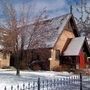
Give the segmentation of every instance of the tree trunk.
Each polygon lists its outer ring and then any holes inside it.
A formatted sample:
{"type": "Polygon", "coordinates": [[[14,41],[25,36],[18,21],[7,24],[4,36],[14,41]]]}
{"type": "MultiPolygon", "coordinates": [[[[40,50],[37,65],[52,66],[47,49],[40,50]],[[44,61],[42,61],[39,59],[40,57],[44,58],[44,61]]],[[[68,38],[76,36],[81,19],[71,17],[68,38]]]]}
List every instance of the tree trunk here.
{"type": "Polygon", "coordinates": [[[15,59],[16,57],[16,75],[18,75],[19,77],[20,73],[20,64],[19,55],[17,53],[15,59]]]}

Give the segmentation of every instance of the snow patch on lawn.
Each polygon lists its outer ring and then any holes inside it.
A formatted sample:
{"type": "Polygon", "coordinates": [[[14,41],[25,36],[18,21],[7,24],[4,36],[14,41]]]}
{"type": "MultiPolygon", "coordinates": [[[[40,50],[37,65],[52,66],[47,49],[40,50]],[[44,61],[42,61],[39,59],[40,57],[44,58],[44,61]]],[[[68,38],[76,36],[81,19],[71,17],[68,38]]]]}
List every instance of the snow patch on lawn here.
{"type": "Polygon", "coordinates": [[[17,87],[17,85],[23,86],[23,83],[27,84],[27,83],[35,81],[36,81],[37,83],[38,77],[42,79],[49,79],[60,78],[58,79],[63,78],[70,76],[72,76],[72,74],[67,72],[61,72],[47,71],[20,71],[20,76],[16,76],[16,71],[7,70],[3,69],[5,70],[0,69],[0,90],[4,90],[5,86],[7,87],[7,90],[11,90],[10,89],[12,85],[15,87],[17,87]]]}
{"type": "Polygon", "coordinates": [[[56,76],[63,75],[67,76],[65,75],[73,75],[71,73],[65,72],[60,72],[48,71],[39,71],[37,72],[29,72],[29,74],[39,75],[42,76],[51,77],[56,76]]]}

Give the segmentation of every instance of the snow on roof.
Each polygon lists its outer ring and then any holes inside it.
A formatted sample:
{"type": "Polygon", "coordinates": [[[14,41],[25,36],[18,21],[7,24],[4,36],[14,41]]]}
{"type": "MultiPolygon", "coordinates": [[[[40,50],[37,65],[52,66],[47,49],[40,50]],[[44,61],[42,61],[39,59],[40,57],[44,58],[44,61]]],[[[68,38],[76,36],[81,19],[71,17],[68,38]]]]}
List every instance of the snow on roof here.
{"type": "MultiPolygon", "coordinates": [[[[26,39],[25,38],[24,45],[24,49],[30,49],[45,48],[50,48],[54,47],[55,44],[58,38],[63,30],[64,26],[66,25],[69,20],[71,16],[71,14],[67,14],[57,17],[42,21],[39,22],[41,22],[40,25],[37,26],[39,26],[39,30],[35,30],[34,32],[35,26],[34,24],[29,24],[25,26],[19,27],[18,29],[22,28],[21,29],[21,31],[23,27],[23,32],[24,30],[23,34],[26,39]],[[29,48],[27,48],[28,46],[29,45],[29,48]],[[28,44],[30,43],[30,45],[28,44]]],[[[21,41],[20,37],[18,37],[19,39],[18,38],[19,46],[20,47],[21,45],[21,41]]],[[[3,36],[7,35],[6,34],[6,30],[5,33],[3,29],[2,32],[3,30],[3,36]]]]}
{"type": "Polygon", "coordinates": [[[85,37],[76,37],[78,38],[73,38],[67,48],[64,52],[64,56],[74,56],[79,55],[81,49],[84,43],[85,39],[85,37]]]}
{"type": "MultiPolygon", "coordinates": [[[[36,35],[32,37],[34,38],[33,39],[31,43],[35,41],[33,40],[37,40],[38,42],[35,46],[35,44],[30,46],[31,50],[33,48],[37,49],[35,48],[49,48],[53,47],[57,40],[59,36],[63,30],[64,26],[66,25],[69,20],[71,16],[71,14],[67,14],[65,15],[53,18],[48,20],[42,21],[43,22],[46,24],[42,27],[44,28],[40,28],[43,30],[37,30],[34,34],[36,35]]],[[[30,24],[28,27],[31,28],[28,30],[30,31],[28,32],[33,32],[31,31],[30,30],[30,29],[32,30],[31,27],[32,29],[33,27],[32,28],[30,24]]],[[[25,45],[25,47],[26,49],[28,45],[25,45]]],[[[27,35],[28,37],[28,34],[27,35]]]]}
{"type": "Polygon", "coordinates": [[[46,41],[47,46],[49,46],[53,47],[55,43],[57,40],[57,39],[63,30],[65,25],[66,25],[68,20],[69,20],[70,16],[69,13],[68,15],[60,16],[62,17],[55,18],[51,21],[51,25],[52,31],[50,30],[48,31],[52,34],[49,36],[48,35],[47,43],[46,41]]]}

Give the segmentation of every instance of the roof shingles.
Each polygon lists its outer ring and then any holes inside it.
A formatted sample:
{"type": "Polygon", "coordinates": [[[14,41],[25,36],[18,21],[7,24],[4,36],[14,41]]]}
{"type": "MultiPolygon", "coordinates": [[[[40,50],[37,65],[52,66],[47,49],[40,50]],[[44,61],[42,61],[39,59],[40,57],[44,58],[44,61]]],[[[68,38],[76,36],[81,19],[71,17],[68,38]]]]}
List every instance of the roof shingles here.
{"type": "MultiPolygon", "coordinates": [[[[45,23],[46,22],[47,23],[44,27],[43,25],[43,30],[40,30],[36,31],[35,36],[34,35],[33,40],[37,40],[38,42],[36,46],[31,46],[30,48],[32,49],[33,48],[37,49],[35,48],[50,48],[54,47],[54,45],[56,42],[59,36],[63,30],[64,26],[66,25],[69,20],[71,16],[71,14],[67,14],[59,17],[53,18],[52,19],[43,21],[45,23]]],[[[29,27],[31,28],[30,25],[29,27]]]]}

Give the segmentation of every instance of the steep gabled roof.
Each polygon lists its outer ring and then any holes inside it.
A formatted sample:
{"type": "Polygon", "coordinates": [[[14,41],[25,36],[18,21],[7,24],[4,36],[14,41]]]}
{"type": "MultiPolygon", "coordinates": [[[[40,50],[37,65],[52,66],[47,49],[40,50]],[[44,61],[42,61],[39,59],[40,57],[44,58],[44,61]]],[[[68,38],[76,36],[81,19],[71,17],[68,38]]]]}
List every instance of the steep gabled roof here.
{"type": "MultiPolygon", "coordinates": [[[[41,24],[37,26],[39,26],[39,30],[35,30],[34,32],[35,26],[34,24],[36,23],[30,24],[23,26],[18,27],[19,30],[21,27],[21,31],[23,29],[24,32],[23,32],[25,36],[24,36],[25,38],[24,45],[25,43],[24,48],[25,49],[27,49],[29,42],[30,44],[30,45],[28,49],[32,49],[43,48],[53,48],[61,34],[64,29],[64,28],[69,21],[70,21],[73,16],[72,14],[67,14],[57,17],[42,21],[41,20],[39,24],[41,24]],[[32,38],[31,40],[30,42],[30,38],[32,38]]],[[[76,23],[74,22],[73,22],[71,23],[76,23]]],[[[74,26],[73,24],[72,26],[74,26]]],[[[20,43],[20,40],[19,41],[20,43]]]]}
{"type": "Polygon", "coordinates": [[[68,15],[59,16],[61,17],[53,18],[51,21],[51,27],[52,29],[48,31],[52,34],[51,35],[47,37],[50,39],[47,39],[47,43],[46,41],[47,46],[52,47],[54,46],[58,38],[61,34],[64,29],[65,26],[69,20],[71,16],[70,14],[66,14],[68,15]],[[52,31],[51,32],[51,30],[52,30],[52,31]]]}
{"type": "MultiPolygon", "coordinates": [[[[48,24],[44,26],[43,29],[44,30],[39,30],[35,33],[35,37],[33,37],[33,41],[34,40],[40,41],[34,46],[30,46],[31,50],[33,47],[34,49],[37,48],[50,48],[54,47],[55,44],[57,40],[61,34],[64,29],[65,25],[68,23],[72,16],[71,14],[68,14],[64,15],[50,19],[44,21],[40,21],[48,24]]],[[[33,28],[32,25],[27,26],[31,29],[28,30],[33,30],[30,28],[33,28]]]]}
{"type": "Polygon", "coordinates": [[[64,54],[63,52],[64,56],[78,56],[81,50],[81,49],[83,46],[85,42],[85,37],[76,37],[78,38],[73,38],[67,48],[64,52],[64,54]]]}

